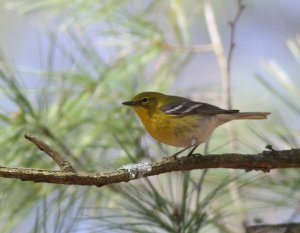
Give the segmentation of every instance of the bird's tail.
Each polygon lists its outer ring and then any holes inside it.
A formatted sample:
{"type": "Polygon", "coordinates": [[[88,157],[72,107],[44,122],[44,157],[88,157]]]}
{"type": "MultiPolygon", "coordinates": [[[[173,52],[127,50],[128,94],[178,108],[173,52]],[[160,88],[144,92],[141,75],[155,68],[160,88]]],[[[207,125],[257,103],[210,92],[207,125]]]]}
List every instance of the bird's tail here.
{"type": "Polygon", "coordinates": [[[247,119],[266,119],[269,114],[272,114],[269,112],[243,112],[234,114],[237,118],[235,119],[239,120],[242,119],[240,120],[247,119]]]}

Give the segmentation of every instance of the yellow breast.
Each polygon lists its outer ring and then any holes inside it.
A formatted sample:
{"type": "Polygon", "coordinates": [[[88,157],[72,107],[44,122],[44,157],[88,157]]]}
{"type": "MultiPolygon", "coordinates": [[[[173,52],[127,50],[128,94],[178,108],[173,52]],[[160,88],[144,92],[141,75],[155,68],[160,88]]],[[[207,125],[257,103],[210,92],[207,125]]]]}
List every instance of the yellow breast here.
{"type": "Polygon", "coordinates": [[[150,116],[146,110],[139,108],[135,108],[135,110],[147,130],[152,137],[161,142],[170,145],[178,147],[184,147],[191,146],[193,139],[199,137],[199,131],[201,128],[201,121],[202,121],[201,117],[196,115],[182,116],[174,116],[166,114],[160,111],[157,111],[150,116]]]}

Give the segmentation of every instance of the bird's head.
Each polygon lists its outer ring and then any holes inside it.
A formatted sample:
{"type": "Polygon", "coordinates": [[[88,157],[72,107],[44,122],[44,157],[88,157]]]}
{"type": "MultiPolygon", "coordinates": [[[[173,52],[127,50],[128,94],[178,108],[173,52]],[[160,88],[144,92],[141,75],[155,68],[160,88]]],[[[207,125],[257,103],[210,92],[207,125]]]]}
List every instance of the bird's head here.
{"type": "Polygon", "coordinates": [[[136,113],[140,116],[145,114],[149,115],[149,116],[153,114],[156,109],[160,106],[167,96],[161,93],[155,92],[142,92],[144,93],[137,94],[131,101],[123,102],[122,104],[133,107],[136,113]]]}

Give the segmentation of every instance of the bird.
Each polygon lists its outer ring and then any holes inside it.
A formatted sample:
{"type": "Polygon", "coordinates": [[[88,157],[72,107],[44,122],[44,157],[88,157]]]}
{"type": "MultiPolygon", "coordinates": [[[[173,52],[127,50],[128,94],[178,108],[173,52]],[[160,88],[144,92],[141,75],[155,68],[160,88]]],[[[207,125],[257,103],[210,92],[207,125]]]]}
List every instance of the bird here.
{"type": "Polygon", "coordinates": [[[146,129],[151,136],[158,141],[164,144],[184,148],[171,156],[175,158],[184,151],[192,147],[192,149],[188,155],[192,155],[194,151],[200,144],[205,143],[216,128],[221,125],[233,120],[255,120],[266,119],[270,112],[241,112],[238,110],[227,110],[207,103],[194,101],[184,97],[168,95],[157,92],[143,92],[136,95],[129,101],[123,102],[122,104],[132,107],[135,112],[140,119],[146,129]]]}

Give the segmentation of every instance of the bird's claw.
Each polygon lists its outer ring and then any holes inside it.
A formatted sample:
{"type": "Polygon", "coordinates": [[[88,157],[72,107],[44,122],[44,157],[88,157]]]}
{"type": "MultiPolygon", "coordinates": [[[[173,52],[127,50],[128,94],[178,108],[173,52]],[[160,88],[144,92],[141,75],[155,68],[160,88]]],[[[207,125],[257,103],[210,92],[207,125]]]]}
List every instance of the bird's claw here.
{"type": "Polygon", "coordinates": [[[170,156],[164,157],[163,156],[163,160],[167,160],[171,159],[176,160],[178,159],[177,155],[178,156],[176,153],[170,156]]]}
{"type": "Polygon", "coordinates": [[[186,156],[202,156],[202,154],[198,153],[190,153],[186,156]]]}

